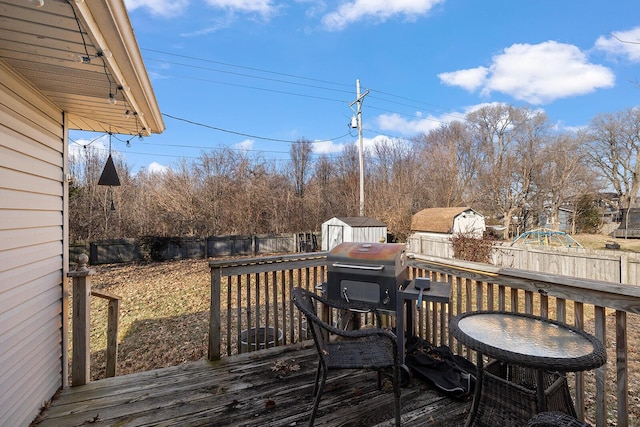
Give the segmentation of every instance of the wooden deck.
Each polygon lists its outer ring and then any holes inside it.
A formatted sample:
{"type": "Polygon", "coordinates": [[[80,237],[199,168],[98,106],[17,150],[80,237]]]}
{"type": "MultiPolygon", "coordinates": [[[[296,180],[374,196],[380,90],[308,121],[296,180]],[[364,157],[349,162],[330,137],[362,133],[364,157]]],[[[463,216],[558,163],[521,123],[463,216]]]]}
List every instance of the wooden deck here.
{"type": "MultiPolygon", "coordinates": [[[[217,362],[201,361],[173,367],[99,380],[83,386],[67,388],[60,393],[43,414],[38,426],[174,426],[306,426],[313,400],[311,396],[317,363],[317,357],[311,341],[307,342],[224,358],[217,362]]],[[[372,371],[344,371],[330,373],[315,424],[317,426],[393,426],[393,398],[391,391],[378,390],[376,386],[376,373],[372,371]]],[[[402,389],[403,426],[461,426],[470,408],[470,400],[460,401],[448,398],[431,388],[419,379],[413,379],[410,385],[402,389]]]]}

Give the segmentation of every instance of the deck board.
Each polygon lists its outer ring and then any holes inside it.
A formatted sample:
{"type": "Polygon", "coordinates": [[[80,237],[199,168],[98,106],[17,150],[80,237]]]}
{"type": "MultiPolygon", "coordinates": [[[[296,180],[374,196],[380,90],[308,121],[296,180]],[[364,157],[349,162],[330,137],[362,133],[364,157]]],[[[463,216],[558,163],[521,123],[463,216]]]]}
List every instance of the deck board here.
{"type": "MultiPolygon", "coordinates": [[[[63,390],[44,413],[38,427],[87,425],[96,426],[263,426],[286,427],[306,425],[313,400],[311,396],[317,363],[317,356],[310,342],[286,346],[224,358],[214,362],[204,360],[172,367],[95,381],[88,384],[63,390]],[[273,371],[274,364],[283,360],[290,365],[299,365],[299,371],[273,371]]],[[[315,425],[328,427],[341,426],[393,426],[393,397],[390,391],[377,389],[376,373],[372,371],[342,371],[330,373],[320,406],[315,425]]],[[[415,378],[409,386],[402,389],[403,426],[461,426],[471,405],[469,400],[460,401],[446,397],[415,378]]]]}

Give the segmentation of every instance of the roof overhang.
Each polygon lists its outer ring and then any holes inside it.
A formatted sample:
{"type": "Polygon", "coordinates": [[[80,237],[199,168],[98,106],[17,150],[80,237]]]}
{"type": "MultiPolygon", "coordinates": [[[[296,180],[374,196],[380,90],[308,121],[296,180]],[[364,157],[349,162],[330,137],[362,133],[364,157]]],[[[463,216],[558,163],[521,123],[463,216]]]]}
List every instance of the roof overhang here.
{"type": "Polygon", "coordinates": [[[43,7],[35,7],[30,0],[0,0],[0,59],[67,114],[69,129],[147,136],[164,131],[164,123],[123,0],[44,0],[43,7]],[[110,95],[116,102],[109,102],[110,95]]]}

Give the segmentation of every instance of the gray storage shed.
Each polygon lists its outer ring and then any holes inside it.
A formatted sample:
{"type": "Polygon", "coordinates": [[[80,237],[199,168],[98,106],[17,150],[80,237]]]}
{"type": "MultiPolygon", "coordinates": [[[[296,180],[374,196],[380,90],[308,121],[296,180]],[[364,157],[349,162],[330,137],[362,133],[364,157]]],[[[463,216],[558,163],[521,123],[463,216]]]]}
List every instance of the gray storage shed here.
{"type": "Polygon", "coordinates": [[[366,217],[333,217],[322,224],[322,251],[329,251],[342,242],[386,243],[387,239],[387,226],[382,222],[372,218],[366,217]]]}

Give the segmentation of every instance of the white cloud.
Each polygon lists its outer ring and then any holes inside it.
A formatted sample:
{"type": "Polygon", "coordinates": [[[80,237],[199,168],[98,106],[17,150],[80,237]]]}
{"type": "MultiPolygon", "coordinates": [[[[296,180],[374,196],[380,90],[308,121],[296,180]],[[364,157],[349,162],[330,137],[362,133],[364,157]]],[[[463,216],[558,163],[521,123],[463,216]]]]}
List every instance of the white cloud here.
{"type": "Polygon", "coordinates": [[[421,133],[426,133],[453,119],[451,116],[447,121],[430,115],[426,117],[419,117],[415,119],[408,119],[396,113],[390,114],[383,114],[377,117],[376,120],[379,128],[382,130],[395,133],[399,133],[403,135],[413,135],[421,133]]]}
{"type": "Polygon", "coordinates": [[[312,144],[313,152],[319,154],[330,154],[340,152],[344,149],[345,145],[341,143],[336,143],[332,141],[314,141],[312,144]]]}
{"type": "Polygon", "coordinates": [[[169,171],[169,167],[160,164],[156,162],[153,162],[148,165],[147,169],[149,173],[154,174],[161,174],[165,173],[169,171]]]}
{"type": "Polygon", "coordinates": [[[255,143],[255,140],[249,139],[247,139],[233,145],[233,148],[241,150],[248,150],[246,151],[252,150],[255,143]]]}
{"type": "Polygon", "coordinates": [[[461,86],[470,91],[480,88],[483,95],[489,95],[493,90],[533,104],[543,104],[562,98],[590,93],[599,88],[608,88],[614,85],[615,78],[613,72],[606,67],[588,62],[586,55],[575,46],[551,41],[535,45],[525,44],[515,44],[507,48],[500,54],[493,57],[493,61],[483,80],[474,82],[470,76],[479,77],[478,68],[440,74],[441,81],[446,84],[461,86]]]}
{"type": "MultiPolygon", "coordinates": [[[[207,4],[213,7],[224,9],[230,12],[251,13],[256,13],[260,15],[264,18],[270,17],[277,9],[272,0],[205,0],[207,4]]],[[[182,14],[190,4],[191,0],[125,0],[128,11],[132,11],[141,8],[147,9],[151,14],[166,17],[170,17],[182,14]]],[[[216,23],[213,27],[218,27],[220,23],[216,23]]]]}
{"type": "Polygon", "coordinates": [[[272,0],[206,0],[206,3],[211,6],[237,12],[246,13],[256,13],[260,15],[264,18],[267,18],[274,14],[277,9],[272,0]]]}
{"type": "Polygon", "coordinates": [[[385,135],[378,135],[373,138],[363,138],[363,145],[364,151],[368,151],[373,149],[377,145],[383,145],[392,144],[396,142],[396,140],[392,139],[385,135]]]}
{"type": "Polygon", "coordinates": [[[374,18],[380,22],[384,22],[392,17],[400,15],[411,21],[417,19],[419,16],[427,14],[432,8],[445,0],[354,0],[349,2],[341,4],[339,8],[335,11],[325,15],[322,20],[325,27],[330,30],[341,30],[351,23],[355,22],[368,17],[374,18]]]}
{"type": "Polygon", "coordinates": [[[616,56],[622,56],[631,61],[640,61],[640,27],[635,28],[627,31],[618,31],[612,33],[611,37],[600,36],[595,43],[595,48],[616,56]]]}
{"type": "Polygon", "coordinates": [[[441,114],[437,116],[431,114],[424,116],[422,112],[417,112],[414,118],[406,118],[396,114],[383,114],[375,118],[379,129],[386,131],[393,134],[400,134],[406,137],[410,137],[422,133],[427,133],[443,125],[456,121],[465,121],[466,115],[482,108],[502,104],[498,102],[492,102],[490,103],[480,103],[464,107],[459,111],[452,111],[441,114]]]}
{"type": "Polygon", "coordinates": [[[327,8],[327,6],[325,2],[321,0],[295,0],[296,3],[304,4],[308,7],[305,13],[307,17],[314,17],[324,13],[327,8]]]}
{"type": "Polygon", "coordinates": [[[445,84],[453,86],[459,86],[471,92],[475,90],[483,84],[489,71],[486,67],[478,67],[475,68],[439,74],[438,76],[445,84]]]}
{"type": "Polygon", "coordinates": [[[214,19],[210,22],[213,22],[207,27],[202,29],[198,29],[194,31],[179,34],[181,37],[185,37],[202,36],[216,32],[230,27],[235,21],[233,14],[226,14],[225,16],[214,19]]]}
{"type": "Polygon", "coordinates": [[[148,9],[151,14],[166,17],[171,17],[177,15],[182,14],[189,4],[189,0],[125,0],[126,6],[129,11],[132,11],[139,8],[143,8],[148,9]]]}

